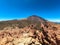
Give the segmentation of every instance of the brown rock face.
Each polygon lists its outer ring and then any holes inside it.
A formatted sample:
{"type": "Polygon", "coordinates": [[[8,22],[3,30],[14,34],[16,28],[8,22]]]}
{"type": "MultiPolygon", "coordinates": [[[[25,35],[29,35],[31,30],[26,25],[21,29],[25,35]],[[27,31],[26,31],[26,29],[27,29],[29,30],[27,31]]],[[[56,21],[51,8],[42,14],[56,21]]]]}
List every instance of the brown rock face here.
{"type": "Polygon", "coordinates": [[[17,31],[16,29],[8,30],[4,30],[0,31],[0,45],[60,45],[60,30],[55,31],[53,30],[47,30],[47,28],[46,28],[42,25],[41,27],[44,29],[41,31],[33,29],[31,29],[28,27],[23,28],[19,29],[17,27],[17,31]]]}

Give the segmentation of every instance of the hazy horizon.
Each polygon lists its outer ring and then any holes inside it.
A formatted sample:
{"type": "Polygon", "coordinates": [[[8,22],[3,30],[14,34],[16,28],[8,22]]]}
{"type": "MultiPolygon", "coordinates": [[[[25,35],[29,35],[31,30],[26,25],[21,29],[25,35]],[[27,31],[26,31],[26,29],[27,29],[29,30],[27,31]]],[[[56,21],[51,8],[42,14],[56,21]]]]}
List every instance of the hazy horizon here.
{"type": "MultiPolygon", "coordinates": [[[[24,17],[26,18],[19,18],[7,19],[0,19],[0,21],[5,21],[14,20],[18,20],[27,19],[29,17],[24,17]]],[[[58,19],[52,19],[54,20],[50,19],[46,19],[47,21],[56,22],[60,23],[60,20],[58,19]]],[[[43,17],[42,16],[42,18],[43,18],[43,17]]],[[[44,17],[44,19],[45,19],[45,18],[44,17]]]]}

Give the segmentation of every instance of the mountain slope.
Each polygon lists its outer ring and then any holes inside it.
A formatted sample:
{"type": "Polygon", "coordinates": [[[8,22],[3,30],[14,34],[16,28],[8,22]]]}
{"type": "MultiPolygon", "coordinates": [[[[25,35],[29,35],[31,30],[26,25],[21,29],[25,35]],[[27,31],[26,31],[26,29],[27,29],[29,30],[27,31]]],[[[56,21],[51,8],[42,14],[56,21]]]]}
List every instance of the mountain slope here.
{"type": "Polygon", "coordinates": [[[35,15],[34,15],[29,17],[25,20],[16,20],[4,21],[0,22],[0,30],[4,29],[6,27],[17,27],[21,28],[32,25],[37,25],[35,26],[39,28],[42,22],[43,23],[45,24],[46,22],[46,20],[42,18],[35,15]],[[1,27],[1,25],[2,25],[2,26],[1,27]]]}
{"type": "Polygon", "coordinates": [[[0,45],[60,45],[60,25],[58,24],[56,24],[52,22],[50,22],[42,18],[35,15],[31,16],[26,19],[22,20],[16,20],[4,21],[0,22],[0,45]]]}
{"type": "Polygon", "coordinates": [[[44,26],[42,23],[43,27],[42,25],[43,28],[42,31],[34,29],[29,28],[31,27],[19,28],[12,29],[10,30],[11,29],[5,30],[1,30],[0,33],[0,45],[60,45],[60,37],[59,33],[60,35],[60,30],[54,30],[56,31],[52,30],[49,30],[45,27],[44,26]]]}
{"type": "MultiPolygon", "coordinates": [[[[22,20],[10,20],[10,21],[2,21],[2,22],[0,22],[0,30],[3,30],[4,28],[6,28],[6,27],[12,27],[12,28],[15,28],[15,27],[22,28],[33,25],[33,27],[31,28],[38,29],[38,30],[41,30],[41,23],[44,24],[44,26],[48,28],[51,29],[52,27],[56,27],[55,25],[58,25],[54,23],[51,22],[49,22],[43,18],[44,18],[34,15],[28,17],[28,18],[22,20]]],[[[57,27],[58,27],[58,26],[57,27]]]]}
{"type": "Polygon", "coordinates": [[[34,15],[31,16],[26,19],[36,21],[45,22],[46,20],[41,17],[34,15]]]}

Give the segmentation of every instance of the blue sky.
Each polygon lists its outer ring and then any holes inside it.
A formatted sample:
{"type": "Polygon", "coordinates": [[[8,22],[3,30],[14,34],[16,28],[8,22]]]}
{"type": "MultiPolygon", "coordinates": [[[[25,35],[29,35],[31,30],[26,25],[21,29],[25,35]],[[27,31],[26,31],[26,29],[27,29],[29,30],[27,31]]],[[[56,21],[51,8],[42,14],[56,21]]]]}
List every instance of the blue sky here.
{"type": "Polygon", "coordinates": [[[48,20],[53,21],[60,22],[60,0],[0,0],[0,21],[3,20],[7,20],[16,19],[27,18],[28,16],[35,15],[40,16],[48,20]]]}

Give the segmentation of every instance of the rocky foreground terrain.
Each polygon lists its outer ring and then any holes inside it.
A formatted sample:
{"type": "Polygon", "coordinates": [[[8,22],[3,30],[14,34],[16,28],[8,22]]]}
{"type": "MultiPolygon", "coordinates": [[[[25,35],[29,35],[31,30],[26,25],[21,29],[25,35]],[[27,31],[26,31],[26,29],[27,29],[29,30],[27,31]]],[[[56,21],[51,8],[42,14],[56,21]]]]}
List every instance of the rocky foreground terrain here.
{"type": "Polygon", "coordinates": [[[42,31],[37,30],[33,29],[31,28],[33,27],[28,27],[22,28],[20,29],[16,27],[15,29],[5,30],[1,30],[0,33],[0,45],[60,45],[60,30],[54,30],[56,31],[52,30],[47,30],[46,26],[45,28],[43,24],[42,23],[41,28],[42,26],[42,31]]]}
{"type": "Polygon", "coordinates": [[[12,22],[12,21],[6,21],[5,23],[4,22],[0,22],[0,27],[1,29],[0,29],[0,45],[60,45],[60,25],[59,24],[56,24],[51,22],[46,22],[47,21],[39,17],[33,16],[28,18],[28,20],[30,20],[30,21],[26,21],[26,20],[22,21],[23,23],[20,24],[21,21],[18,21],[18,23],[17,23],[17,21],[14,21],[12,22]],[[18,25],[15,25],[17,23],[17,24],[20,24],[18,28],[18,25]],[[31,22],[31,20],[35,22],[31,22]],[[23,24],[23,26],[21,24],[23,24]],[[28,25],[27,27],[26,25],[28,25]],[[28,22],[28,24],[27,23],[28,22]],[[40,22],[39,21],[40,21],[40,22]],[[14,22],[15,22],[15,23],[14,22]],[[31,23],[30,22],[31,22],[31,23]],[[13,25],[12,24],[13,24],[13,25]],[[26,24],[26,25],[25,24],[26,24]],[[11,25],[12,25],[12,26],[11,25]],[[7,27],[6,26],[7,26],[7,27]],[[4,27],[4,28],[3,27],[4,27]],[[22,28],[21,27],[22,27],[22,28]],[[3,29],[2,28],[3,28],[3,29]]]}

